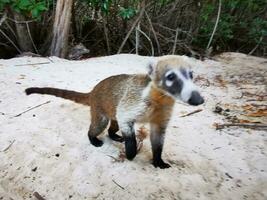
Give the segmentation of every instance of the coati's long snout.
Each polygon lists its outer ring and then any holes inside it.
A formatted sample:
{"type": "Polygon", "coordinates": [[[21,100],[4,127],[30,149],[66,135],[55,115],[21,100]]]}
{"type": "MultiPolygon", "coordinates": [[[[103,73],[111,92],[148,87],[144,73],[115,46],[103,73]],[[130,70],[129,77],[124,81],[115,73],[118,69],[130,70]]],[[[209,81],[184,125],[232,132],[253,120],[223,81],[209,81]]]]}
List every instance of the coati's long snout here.
{"type": "Polygon", "coordinates": [[[200,105],[204,103],[204,99],[203,98],[198,91],[193,91],[191,94],[191,96],[188,101],[188,104],[193,105],[195,106],[200,105]]]}
{"type": "Polygon", "coordinates": [[[32,88],[27,88],[24,92],[28,95],[36,93],[37,94],[46,94],[55,96],[70,100],[74,101],[74,102],[86,105],[90,105],[90,93],[82,93],[74,91],[55,88],[46,87],[42,88],[36,87],[30,87],[32,88]]]}
{"type": "Polygon", "coordinates": [[[149,71],[150,76],[154,83],[168,95],[172,96],[176,100],[180,100],[191,105],[196,106],[204,103],[204,100],[193,81],[193,73],[191,70],[192,64],[184,57],[177,58],[177,56],[164,56],[161,60],[155,63],[151,63],[149,71]]]}

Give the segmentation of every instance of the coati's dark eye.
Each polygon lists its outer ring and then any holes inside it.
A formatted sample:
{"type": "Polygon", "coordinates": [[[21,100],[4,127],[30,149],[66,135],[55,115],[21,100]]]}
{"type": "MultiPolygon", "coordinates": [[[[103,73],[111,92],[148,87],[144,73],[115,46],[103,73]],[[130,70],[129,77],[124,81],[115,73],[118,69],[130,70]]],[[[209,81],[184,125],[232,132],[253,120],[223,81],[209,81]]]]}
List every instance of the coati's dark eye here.
{"type": "Polygon", "coordinates": [[[167,75],[166,79],[170,81],[173,81],[174,80],[176,76],[175,73],[170,73],[172,74],[167,75]]]}
{"type": "Polygon", "coordinates": [[[189,75],[190,79],[193,79],[193,72],[191,71],[190,70],[189,75]]]}

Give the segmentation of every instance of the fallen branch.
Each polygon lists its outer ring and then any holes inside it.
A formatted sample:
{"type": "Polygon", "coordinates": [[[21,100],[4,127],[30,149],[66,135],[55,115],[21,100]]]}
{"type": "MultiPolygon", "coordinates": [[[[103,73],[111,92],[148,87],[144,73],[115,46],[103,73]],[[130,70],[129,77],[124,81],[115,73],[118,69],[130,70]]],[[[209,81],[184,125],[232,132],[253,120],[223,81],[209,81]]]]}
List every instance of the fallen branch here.
{"type": "Polygon", "coordinates": [[[12,146],[15,141],[14,139],[5,149],[0,152],[5,152],[6,151],[12,146]]]}
{"type": "Polygon", "coordinates": [[[267,125],[265,124],[257,124],[241,123],[233,123],[223,124],[219,124],[215,123],[214,125],[216,129],[216,130],[220,130],[226,127],[240,127],[244,128],[259,129],[267,130],[267,125]]]}
{"type": "Polygon", "coordinates": [[[192,115],[199,112],[203,111],[203,109],[198,109],[194,111],[180,116],[180,117],[184,117],[192,115]]]}
{"type": "Polygon", "coordinates": [[[120,185],[114,180],[112,179],[113,182],[122,189],[124,190],[125,188],[120,185]]]}
{"type": "Polygon", "coordinates": [[[21,66],[34,65],[39,65],[46,64],[50,64],[50,62],[41,62],[39,63],[34,63],[22,64],[14,65],[17,66],[21,66]]]}
{"type": "Polygon", "coordinates": [[[25,113],[30,111],[43,105],[50,103],[52,101],[47,101],[47,102],[40,104],[36,106],[30,108],[25,111],[22,112],[12,117],[18,117],[25,113]]]}
{"type": "Polygon", "coordinates": [[[40,200],[44,200],[46,199],[42,197],[38,192],[34,192],[33,195],[34,195],[36,199],[40,200]]]}

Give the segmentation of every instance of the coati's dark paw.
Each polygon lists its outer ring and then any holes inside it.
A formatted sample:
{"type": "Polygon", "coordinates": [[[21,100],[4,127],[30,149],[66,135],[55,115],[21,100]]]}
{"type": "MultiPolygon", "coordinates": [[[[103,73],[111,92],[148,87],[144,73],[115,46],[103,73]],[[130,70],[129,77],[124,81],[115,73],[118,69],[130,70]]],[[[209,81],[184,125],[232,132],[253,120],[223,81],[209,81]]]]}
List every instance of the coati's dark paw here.
{"type": "Polygon", "coordinates": [[[89,136],[89,139],[92,145],[94,145],[96,147],[101,147],[103,145],[103,141],[99,140],[97,137],[93,137],[89,136]]]}
{"type": "Polygon", "coordinates": [[[109,134],[110,139],[111,139],[118,142],[123,142],[124,140],[124,138],[123,137],[118,135],[114,133],[113,134],[109,134]]]}
{"type": "Polygon", "coordinates": [[[133,160],[137,153],[137,149],[136,140],[135,138],[125,138],[125,148],[126,156],[128,160],[133,160]]]}
{"type": "Polygon", "coordinates": [[[155,165],[153,166],[157,168],[158,167],[161,169],[169,168],[172,166],[170,165],[167,163],[166,163],[161,159],[159,160],[153,160],[153,163],[151,164],[155,165]]]}

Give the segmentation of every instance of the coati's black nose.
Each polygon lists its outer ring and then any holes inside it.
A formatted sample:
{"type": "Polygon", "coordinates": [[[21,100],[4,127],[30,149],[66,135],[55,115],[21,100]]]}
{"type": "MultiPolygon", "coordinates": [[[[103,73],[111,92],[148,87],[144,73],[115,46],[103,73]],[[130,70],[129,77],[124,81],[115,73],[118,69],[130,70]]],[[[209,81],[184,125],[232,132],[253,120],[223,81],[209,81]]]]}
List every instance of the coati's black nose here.
{"type": "Polygon", "coordinates": [[[204,99],[200,96],[199,92],[195,91],[194,90],[191,94],[191,96],[189,100],[188,101],[189,104],[192,105],[196,106],[204,103],[204,99]]]}

